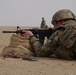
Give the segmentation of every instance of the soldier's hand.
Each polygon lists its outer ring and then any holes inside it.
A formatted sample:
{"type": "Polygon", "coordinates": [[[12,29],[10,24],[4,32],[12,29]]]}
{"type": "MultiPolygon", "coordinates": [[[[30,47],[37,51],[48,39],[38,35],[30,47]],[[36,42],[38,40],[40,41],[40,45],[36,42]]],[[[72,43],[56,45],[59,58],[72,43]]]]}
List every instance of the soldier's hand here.
{"type": "Polygon", "coordinates": [[[25,33],[21,35],[25,36],[29,36],[30,37],[34,35],[31,31],[25,30],[23,30],[21,31],[25,33]]]}

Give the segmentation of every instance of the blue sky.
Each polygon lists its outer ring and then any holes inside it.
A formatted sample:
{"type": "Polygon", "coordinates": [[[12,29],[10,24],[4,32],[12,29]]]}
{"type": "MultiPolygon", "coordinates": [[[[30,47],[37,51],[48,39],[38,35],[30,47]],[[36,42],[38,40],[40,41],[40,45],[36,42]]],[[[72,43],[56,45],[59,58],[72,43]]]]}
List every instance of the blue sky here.
{"type": "Polygon", "coordinates": [[[34,27],[39,27],[42,19],[40,18],[44,17],[47,25],[50,26],[52,25],[51,22],[52,17],[55,12],[61,9],[69,9],[75,13],[76,13],[76,0],[0,0],[0,26],[19,26],[17,25],[21,26],[30,27],[36,26],[34,27]]]}

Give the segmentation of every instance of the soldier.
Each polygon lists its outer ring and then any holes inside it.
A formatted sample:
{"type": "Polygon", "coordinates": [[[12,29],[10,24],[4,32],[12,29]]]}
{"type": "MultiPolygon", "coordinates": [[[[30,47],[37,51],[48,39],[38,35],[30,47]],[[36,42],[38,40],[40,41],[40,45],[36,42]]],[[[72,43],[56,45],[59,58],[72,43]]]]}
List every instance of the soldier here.
{"type": "Polygon", "coordinates": [[[63,10],[60,10],[54,14],[52,20],[52,24],[56,27],[54,29],[55,31],[46,43],[47,44],[43,45],[36,39],[31,31],[23,31],[26,33],[22,35],[24,35],[24,36],[28,34],[30,37],[30,41],[32,45],[33,46],[35,51],[37,55],[38,56],[47,57],[54,54],[54,55],[58,57],[59,58],[72,60],[70,59],[76,59],[76,17],[70,10],[66,9],[61,9],[63,10]]]}
{"type": "Polygon", "coordinates": [[[43,29],[48,29],[48,25],[47,27],[44,17],[42,17],[42,20],[40,28],[43,29]]]}

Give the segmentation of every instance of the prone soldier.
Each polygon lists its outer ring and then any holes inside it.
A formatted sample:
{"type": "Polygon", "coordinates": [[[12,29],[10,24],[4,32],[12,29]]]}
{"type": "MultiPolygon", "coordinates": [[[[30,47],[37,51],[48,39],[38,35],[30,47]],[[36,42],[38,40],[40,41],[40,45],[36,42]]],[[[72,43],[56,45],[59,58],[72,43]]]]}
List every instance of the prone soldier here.
{"type": "Polygon", "coordinates": [[[49,57],[49,56],[54,54],[54,55],[58,57],[59,58],[72,60],[70,59],[76,59],[76,18],[75,14],[71,11],[67,9],[63,9],[58,11],[53,15],[52,19],[52,23],[54,26],[54,31],[55,31],[46,43],[47,44],[43,45],[36,39],[31,31],[22,31],[26,33],[23,34],[23,36],[29,35],[30,38],[29,38],[32,45],[35,51],[36,55],[40,57],[40,56],[45,57],[49,57]]]}

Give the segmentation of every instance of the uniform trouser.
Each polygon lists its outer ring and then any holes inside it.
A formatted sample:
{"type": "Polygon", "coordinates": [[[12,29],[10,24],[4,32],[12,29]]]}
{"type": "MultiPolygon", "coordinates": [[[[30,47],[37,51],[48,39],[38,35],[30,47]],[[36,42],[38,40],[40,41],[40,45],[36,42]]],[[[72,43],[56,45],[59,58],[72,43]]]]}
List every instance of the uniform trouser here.
{"type": "Polygon", "coordinates": [[[74,54],[73,50],[64,48],[62,47],[58,47],[53,51],[56,56],[60,58],[67,59],[69,60],[74,59],[74,54]]]}

